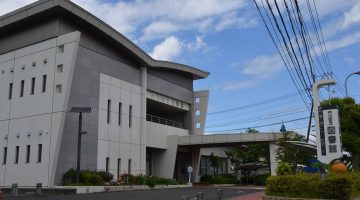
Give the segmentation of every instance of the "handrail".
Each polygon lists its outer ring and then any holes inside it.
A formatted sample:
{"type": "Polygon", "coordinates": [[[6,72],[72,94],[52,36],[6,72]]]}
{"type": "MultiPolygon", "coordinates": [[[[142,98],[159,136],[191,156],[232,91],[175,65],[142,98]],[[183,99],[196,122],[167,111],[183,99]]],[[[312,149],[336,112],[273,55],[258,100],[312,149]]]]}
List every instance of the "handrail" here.
{"type": "Polygon", "coordinates": [[[152,122],[161,124],[165,125],[179,128],[184,129],[186,129],[185,124],[181,122],[178,122],[173,120],[160,117],[148,114],[146,116],[146,120],[152,122]]]}

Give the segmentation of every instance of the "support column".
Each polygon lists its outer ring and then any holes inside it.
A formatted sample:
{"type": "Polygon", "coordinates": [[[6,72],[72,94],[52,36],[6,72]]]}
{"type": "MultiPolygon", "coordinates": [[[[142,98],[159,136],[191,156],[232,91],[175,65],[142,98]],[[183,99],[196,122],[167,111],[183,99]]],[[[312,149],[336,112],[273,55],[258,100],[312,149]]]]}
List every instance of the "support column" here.
{"type": "Polygon", "coordinates": [[[276,151],[279,147],[279,146],[273,143],[269,143],[270,157],[270,166],[271,174],[272,176],[276,176],[277,175],[276,172],[277,165],[278,163],[276,157],[276,151]]]}
{"type": "Polygon", "coordinates": [[[140,137],[140,173],[145,174],[146,174],[146,108],[147,110],[146,104],[147,84],[147,68],[145,67],[141,67],[141,75],[142,79],[141,86],[141,118],[140,137]]]}
{"type": "Polygon", "coordinates": [[[191,152],[192,152],[192,159],[193,175],[193,180],[191,181],[195,182],[199,182],[200,180],[199,174],[200,166],[200,158],[201,160],[200,151],[201,153],[200,148],[193,148],[191,152]]]}

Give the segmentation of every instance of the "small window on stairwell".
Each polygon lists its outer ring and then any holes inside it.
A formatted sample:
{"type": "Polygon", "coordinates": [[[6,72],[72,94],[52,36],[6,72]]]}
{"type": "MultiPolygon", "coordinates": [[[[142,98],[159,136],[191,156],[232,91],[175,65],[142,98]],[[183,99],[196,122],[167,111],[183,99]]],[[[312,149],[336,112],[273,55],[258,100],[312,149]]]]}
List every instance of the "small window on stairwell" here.
{"type": "Polygon", "coordinates": [[[196,110],[195,113],[196,116],[200,116],[201,114],[200,110],[196,110]]]}
{"type": "Polygon", "coordinates": [[[196,124],[196,128],[200,129],[201,127],[201,125],[198,121],[196,124]]]}
{"type": "Polygon", "coordinates": [[[198,97],[195,98],[195,103],[200,103],[200,98],[198,97]]]}

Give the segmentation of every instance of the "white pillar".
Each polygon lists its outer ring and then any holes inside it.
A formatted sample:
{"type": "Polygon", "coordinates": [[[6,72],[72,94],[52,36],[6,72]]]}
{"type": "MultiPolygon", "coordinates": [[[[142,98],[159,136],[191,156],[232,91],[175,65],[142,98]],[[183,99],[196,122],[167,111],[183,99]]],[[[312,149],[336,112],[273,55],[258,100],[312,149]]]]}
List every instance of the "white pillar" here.
{"type": "Polygon", "coordinates": [[[322,138],[320,134],[319,113],[320,100],[319,97],[319,91],[322,86],[330,85],[334,85],[336,83],[335,80],[329,79],[330,80],[325,79],[327,80],[321,80],[314,83],[312,89],[313,105],[315,117],[316,125],[316,135],[317,155],[317,159],[322,162],[328,164],[330,160],[327,157],[326,153],[326,149],[325,138],[322,138]],[[325,147],[325,155],[322,155],[321,148],[322,144],[324,149],[325,147]]]}
{"type": "Polygon", "coordinates": [[[276,176],[277,174],[276,175],[277,162],[278,164],[276,157],[276,151],[279,147],[279,146],[273,143],[269,143],[270,157],[270,166],[271,174],[272,176],[276,176]]]}
{"type": "Polygon", "coordinates": [[[147,68],[145,67],[141,67],[141,75],[142,79],[141,84],[141,115],[140,140],[140,173],[145,174],[146,174],[146,104],[147,84],[147,68]]]}

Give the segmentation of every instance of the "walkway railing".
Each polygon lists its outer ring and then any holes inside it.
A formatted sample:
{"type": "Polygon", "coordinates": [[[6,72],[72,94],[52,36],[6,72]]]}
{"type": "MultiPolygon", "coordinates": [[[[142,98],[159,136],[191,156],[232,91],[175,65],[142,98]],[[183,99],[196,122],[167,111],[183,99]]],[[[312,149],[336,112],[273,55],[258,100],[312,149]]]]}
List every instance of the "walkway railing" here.
{"type": "Polygon", "coordinates": [[[165,125],[179,128],[184,129],[186,129],[186,127],[184,123],[175,121],[168,119],[152,115],[148,114],[146,116],[146,120],[152,122],[161,124],[165,125]]]}

